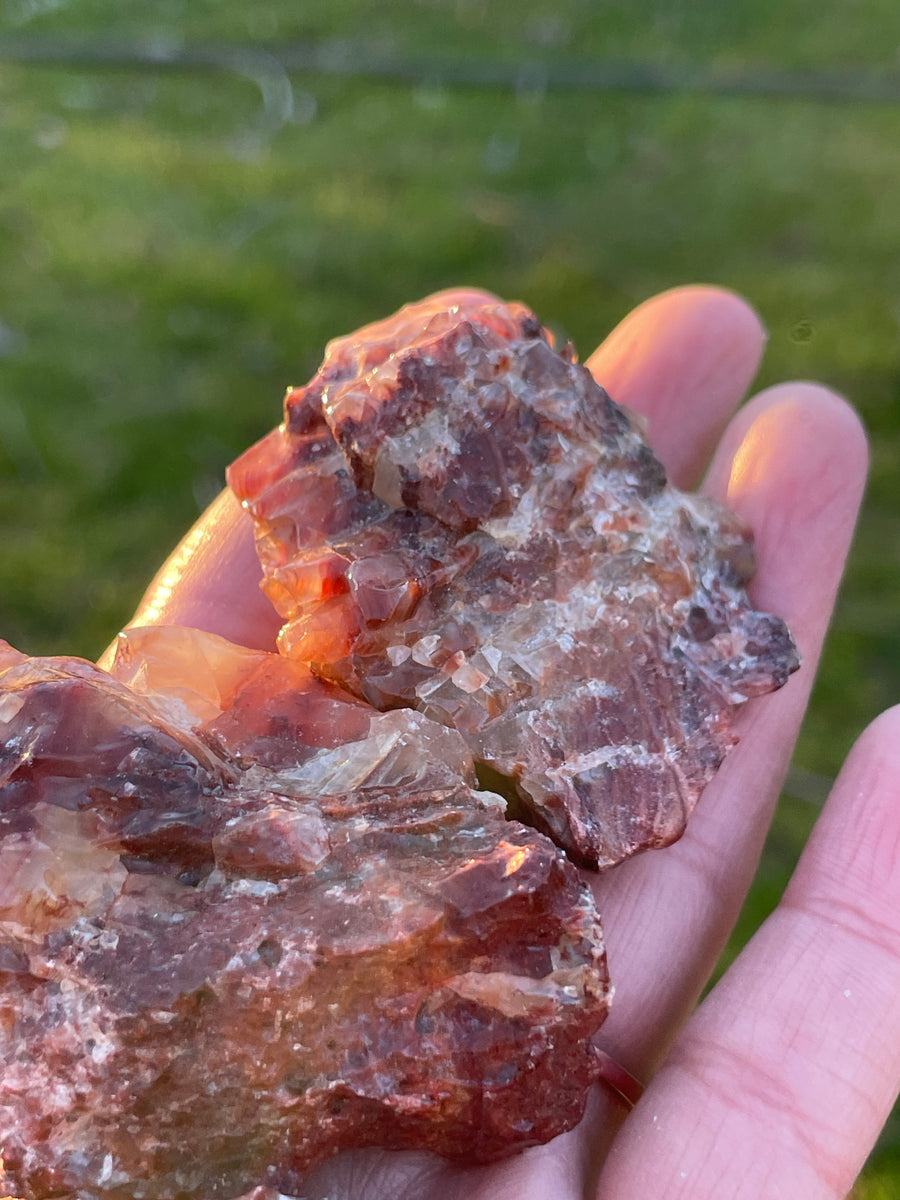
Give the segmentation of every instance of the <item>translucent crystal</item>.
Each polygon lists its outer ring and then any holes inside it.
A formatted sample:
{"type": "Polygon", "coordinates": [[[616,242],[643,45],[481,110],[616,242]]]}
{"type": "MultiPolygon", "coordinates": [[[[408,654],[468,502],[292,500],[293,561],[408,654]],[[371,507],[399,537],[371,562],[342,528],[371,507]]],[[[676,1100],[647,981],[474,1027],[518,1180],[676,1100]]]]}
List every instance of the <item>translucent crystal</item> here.
{"type": "Polygon", "coordinates": [[[312,383],[287,392],[284,423],[230,468],[229,483],[255,519],[265,589],[285,619],[281,651],[379,709],[412,708],[462,733],[483,771],[530,810],[530,818],[581,863],[599,867],[678,837],[700,793],[733,743],[734,709],[744,700],[782,685],[798,661],[783,621],[752,610],[743,587],[753,572],[752,536],[731,513],[709,500],[670,488],[636,421],[613,403],[567,346],[561,353],[528,310],[477,295],[446,310],[435,300],[407,307],[393,318],[331,343],[312,383]]]}

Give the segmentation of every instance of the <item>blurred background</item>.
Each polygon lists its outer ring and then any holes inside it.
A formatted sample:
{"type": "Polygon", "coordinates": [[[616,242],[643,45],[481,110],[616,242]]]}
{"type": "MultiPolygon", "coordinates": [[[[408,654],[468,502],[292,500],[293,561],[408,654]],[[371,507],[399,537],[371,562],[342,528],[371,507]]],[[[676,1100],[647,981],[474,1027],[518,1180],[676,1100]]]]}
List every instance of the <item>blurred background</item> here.
{"type": "MultiPolygon", "coordinates": [[[[736,289],[758,308],[771,334],[759,386],[792,376],[822,379],[857,403],[873,440],[873,468],[867,502],[810,713],[752,896],[725,962],[774,906],[841,759],[867,720],[900,697],[900,12],[896,0],[555,0],[552,6],[532,0],[254,0],[157,0],[152,5],[102,0],[6,0],[0,11],[0,634],[26,652],[96,655],[126,619],[161,559],[222,485],[225,464],[278,420],[282,391],[312,375],[326,341],[441,286],[469,282],[524,301],[586,354],[634,305],[660,290],[697,279],[736,289]]],[[[869,1200],[900,1196],[900,1120],[890,1123],[854,1195],[869,1200]]]]}

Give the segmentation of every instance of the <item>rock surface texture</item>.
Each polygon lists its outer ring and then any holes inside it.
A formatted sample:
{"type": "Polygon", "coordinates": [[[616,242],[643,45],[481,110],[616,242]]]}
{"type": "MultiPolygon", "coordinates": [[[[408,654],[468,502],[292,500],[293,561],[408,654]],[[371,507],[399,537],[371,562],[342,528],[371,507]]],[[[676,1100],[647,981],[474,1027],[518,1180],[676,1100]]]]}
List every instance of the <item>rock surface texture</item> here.
{"type": "Polygon", "coordinates": [[[0,644],[0,1192],[31,1200],[231,1200],[242,1195],[302,1194],[303,1175],[341,1148],[424,1148],[469,1162],[488,1161],[553,1137],[578,1122],[603,1060],[592,1044],[611,998],[598,915],[574,863],[605,867],[638,850],[672,842],[732,741],[732,714],[741,700],[781,685],[797,661],[783,622],[751,610],[742,587],[753,569],[750,535],[719,506],[672,490],[635,424],[525,309],[476,294],[449,309],[428,301],[330,346],[318,376],[286,397],[285,423],[232,466],[229,482],[255,518],[266,591],[285,619],[278,655],[246,650],[196,630],[148,627],[123,634],[110,673],[76,659],[31,659],[0,644]]]}
{"type": "Polygon", "coordinates": [[[578,1121],[600,1062],[589,1042],[607,1012],[609,993],[601,933],[590,894],[562,852],[537,831],[507,820],[496,795],[475,791],[471,760],[460,736],[412,711],[377,713],[277,655],[248,652],[196,631],[152,629],[123,636],[113,676],[79,660],[0,658],[0,712],[5,740],[0,769],[0,1135],[9,1194],[35,1200],[53,1197],[227,1200],[260,1185],[299,1195],[304,1172],[343,1146],[428,1148],[446,1156],[482,1162],[551,1137],[578,1121]]]}
{"type": "Polygon", "coordinates": [[[287,392],[284,424],[232,465],[229,483],[254,517],[267,594],[285,619],[280,649],[382,711],[408,706],[461,732],[486,778],[513,793],[533,822],[583,865],[606,867],[635,852],[679,838],[695,802],[733,742],[732,721],[738,703],[782,685],[798,661],[782,620],[752,610],[743,588],[753,572],[752,535],[716,502],[672,489],[634,420],[613,402],[566,346],[560,354],[529,310],[478,296],[449,310],[424,302],[329,346],[322,367],[308,386],[287,392]]]}

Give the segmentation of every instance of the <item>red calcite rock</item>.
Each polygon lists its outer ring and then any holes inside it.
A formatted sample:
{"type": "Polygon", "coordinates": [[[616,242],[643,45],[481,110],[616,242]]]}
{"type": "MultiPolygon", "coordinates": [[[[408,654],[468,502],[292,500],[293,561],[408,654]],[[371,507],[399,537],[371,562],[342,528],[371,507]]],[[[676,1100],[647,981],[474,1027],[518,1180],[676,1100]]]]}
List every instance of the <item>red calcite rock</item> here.
{"type": "Polygon", "coordinates": [[[743,588],[753,571],[752,537],[734,516],[710,500],[673,490],[634,420],[613,402],[566,346],[560,354],[529,310],[476,294],[447,309],[439,296],[329,345],[322,367],[309,385],[287,392],[284,423],[230,467],[229,482],[256,522],[266,592],[285,619],[280,649],[379,709],[413,708],[461,732],[490,785],[515,794],[533,824],[547,831],[577,862],[600,867],[679,837],[700,793],[734,741],[732,723],[737,704],[783,684],[798,661],[784,622],[751,609],[743,588]]]}
{"type": "Polygon", "coordinates": [[[470,1161],[486,1161],[554,1136],[577,1122],[602,1062],[589,1041],[606,1014],[610,996],[599,924],[589,892],[561,851],[537,831],[508,820],[497,796],[477,791],[470,756],[460,735],[414,711],[377,712],[279,655],[251,652],[189,629],[146,629],[123,636],[111,675],[77,659],[29,659],[0,645],[0,1144],[0,1191],[29,1200],[228,1200],[254,1189],[302,1195],[301,1178],[314,1165],[345,1146],[415,1147],[470,1161]]]}
{"type": "Polygon", "coordinates": [[[797,660],[784,623],[750,608],[743,587],[752,573],[751,535],[721,507],[671,489],[636,425],[524,308],[472,293],[461,303],[425,302],[331,345],[314,381],[287,394],[284,424],[232,466],[229,482],[255,518],[266,591],[285,619],[277,655],[243,649],[192,629],[142,629],[123,635],[110,673],[76,659],[30,659],[0,642],[0,1190],[27,1200],[257,1200],[301,1193],[303,1176],[341,1148],[421,1148],[467,1162],[488,1162],[572,1128],[605,1061],[591,1041],[608,1011],[610,992],[598,915],[574,862],[600,867],[675,838],[731,743],[735,706],[784,682],[797,660]]]}

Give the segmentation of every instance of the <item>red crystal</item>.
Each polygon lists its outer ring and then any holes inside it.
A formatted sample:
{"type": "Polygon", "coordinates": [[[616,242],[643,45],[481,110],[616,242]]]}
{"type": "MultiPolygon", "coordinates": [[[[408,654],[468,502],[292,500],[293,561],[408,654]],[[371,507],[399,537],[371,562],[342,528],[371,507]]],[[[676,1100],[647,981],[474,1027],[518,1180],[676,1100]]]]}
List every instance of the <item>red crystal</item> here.
{"type": "Polygon", "coordinates": [[[678,837],[700,793],[733,743],[732,722],[736,704],[783,684],[798,662],[788,631],[780,619],[753,611],[742,588],[752,573],[752,537],[734,516],[713,501],[671,489],[634,419],[617,407],[567,347],[560,354],[531,312],[481,295],[444,309],[440,298],[407,307],[394,317],[331,343],[312,383],[287,392],[284,424],[230,467],[229,483],[255,519],[266,592],[285,619],[280,649],[379,709],[413,708],[461,732],[491,783],[516,793],[536,826],[544,829],[578,862],[599,867],[678,837]]]}
{"type": "Polygon", "coordinates": [[[27,1199],[227,1200],[260,1185],[300,1195],[303,1174],[342,1146],[422,1147],[480,1162],[547,1139],[576,1123],[602,1063],[588,1041],[607,1013],[609,994],[601,933],[589,893],[564,855],[538,832],[507,820],[497,797],[476,791],[470,758],[460,735],[411,710],[378,714],[285,658],[241,649],[195,630],[135,630],[122,638],[112,677],[83,661],[1,655],[0,858],[0,1130],[8,1191],[27,1199]]]}

